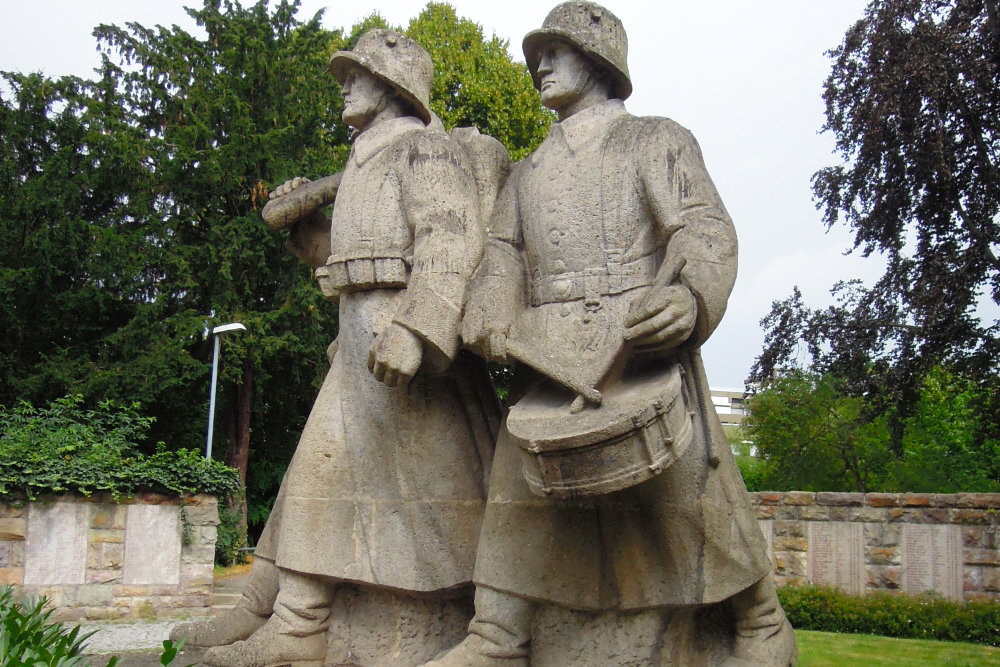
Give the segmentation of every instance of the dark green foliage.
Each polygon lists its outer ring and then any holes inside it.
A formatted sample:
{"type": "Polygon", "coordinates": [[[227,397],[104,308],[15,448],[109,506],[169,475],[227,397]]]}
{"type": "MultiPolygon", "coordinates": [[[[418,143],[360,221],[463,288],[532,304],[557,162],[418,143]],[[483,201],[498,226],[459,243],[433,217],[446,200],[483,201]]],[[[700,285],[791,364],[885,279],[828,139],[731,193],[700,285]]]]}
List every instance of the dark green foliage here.
{"type": "Polygon", "coordinates": [[[787,586],[778,589],[778,596],[791,623],[796,629],[843,633],[873,634],[891,637],[969,642],[1000,647],[1000,604],[993,602],[958,602],[931,595],[912,596],[880,592],[870,593],[864,597],[851,595],[835,589],[810,586],[787,586]]]}
{"type": "Polygon", "coordinates": [[[78,493],[86,495],[105,490],[117,497],[145,490],[169,494],[208,493],[224,498],[239,492],[239,482],[235,471],[219,462],[207,460],[197,452],[186,450],[165,451],[161,446],[153,455],[145,455],[137,451],[136,443],[143,439],[152,422],[152,418],[140,416],[137,404],[119,408],[111,401],[103,402],[94,410],[83,409],[80,395],[55,400],[46,408],[36,409],[24,402],[10,410],[0,407],[0,495],[35,499],[38,494],[78,493]]]}
{"type": "Polygon", "coordinates": [[[435,64],[435,78],[431,93],[431,107],[448,130],[454,127],[476,127],[483,133],[493,136],[506,146],[513,160],[522,159],[537,147],[545,137],[555,114],[543,108],[526,67],[511,60],[507,50],[508,42],[495,37],[485,39],[482,27],[470,20],[457,17],[454,8],[447,4],[431,2],[408,26],[405,33],[429,51],[435,64]]]}
{"type": "Polygon", "coordinates": [[[247,553],[243,549],[247,546],[246,533],[241,524],[241,514],[230,507],[219,504],[219,516],[220,522],[217,528],[217,534],[215,546],[215,563],[222,566],[226,566],[247,563],[247,553]]]}
{"type": "Polygon", "coordinates": [[[752,440],[765,464],[761,482],[764,488],[776,490],[792,489],[808,491],[874,491],[886,465],[888,435],[884,419],[869,420],[864,417],[863,400],[844,395],[830,376],[819,376],[796,371],[775,379],[766,389],[751,397],[748,404],[749,414],[742,423],[747,437],[752,440]]]}
{"type": "Polygon", "coordinates": [[[756,446],[762,471],[761,488],[773,490],[926,492],[937,493],[1000,491],[1000,450],[980,406],[988,399],[973,383],[938,367],[932,369],[922,384],[916,388],[916,401],[902,424],[901,453],[891,448],[886,416],[866,415],[864,398],[850,397],[833,376],[794,371],[777,378],[749,400],[750,414],[743,423],[746,435],[756,446]]]}
{"type": "MultiPolygon", "coordinates": [[[[46,602],[45,598],[27,600],[22,603],[14,600],[13,589],[3,585],[0,589],[0,664],[11,667],[44,665],[66,667],[87,664],[82,655],[83,644],[93,633],[80,635],[79,626],[67,631],[60,623],[48,621],[53,611],[44,609],[46,602]]],[[[109,667],[117,663],[116,658],[108,662],[109,667]]]]}

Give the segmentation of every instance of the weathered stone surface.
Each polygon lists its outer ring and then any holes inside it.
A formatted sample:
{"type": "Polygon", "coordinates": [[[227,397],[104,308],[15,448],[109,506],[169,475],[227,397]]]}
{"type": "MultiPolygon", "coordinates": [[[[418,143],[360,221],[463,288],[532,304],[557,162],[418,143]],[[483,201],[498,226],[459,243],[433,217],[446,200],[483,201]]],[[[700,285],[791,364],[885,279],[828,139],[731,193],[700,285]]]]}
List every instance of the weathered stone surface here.
{"type": "Polygon", "coordinates": [[[25,518],[0,518],[0,540],[7,541],[24,541],[27,526],[25,518]]]}
{"type": "Polygon", "coordinates": [[[91,528],[98,529],[105,529],[124,530],[125,526],[126,507],[118,504],[96,504],[91,507],[91,528]]]}
{"type": "Polygon", "coordinates": [[[955,525],[927,525],[903,524],[901,549],[903,574],[903,590],[910,593],[920,593],[926,591],[936,591],[947,597],[960,600],[963,598],[962,541],[960,527],[955,525]]]}
{"type": "Polygon", "coordinates": [[[959,493],[958,496],[957,506],[963,508],[1000,509],[1000,494],[990,493],[959,493]]]}
{"type": "Polygon", "coordinates": [[[865,503],[872,507],[898,507],[900,503],[899,496],[898,494],[886,493],[867,493],[865,496],[865,503]]]}
{"type": "Polygon", "coordinates": [[[0,585],[23,585],[24,571],[22,567],[0,567],[0,585]]]}
{"type": "Polygon", "coordinates": [[[5,519],[24,518],[26,515],[27,504],[7,504],[3,502],[0,502],[0,519],[5,519]]]}
{"type": "Polygon", "coordinates": [[[27,532],[25,544],[24,585],[79,584],[85,583],[85,574],[87,547],[88,505],[69,502],[57,502],[49,505],[31,503],[27,519],[27,532]]]}
{"type": "Polygon", "coordinates": [[[797,506],[814,505],[816,502],[816,494],[812,492],[789,491],[791,492],[785,492],[780,502],[780,504],[797,506]]]}
{"type": "Polygon", "coordinates": [[[860,506],[864,504],[865,499],[864,494],[858,493],[828,492],[817,492],[816,499],[817,504],[831,506],[860,506]]]}
{"type": "Polygon", "coordinates": [[[855,594],[864,594],[866,578],[865,570],[863,526],[859,523],[839,522],[809,523],[808,568],[808,579],[816,584],[834,586],[855,594]]]}
{"type": "Polygon", "coordinates": [[[154,505],[131,505],[127,508],[125,533],[129,536],[125,544],[122,581],[126,585],[163,585],[179,583],[182,530],[178,507],[174,504],[162,503],[154,505]]]}
{"type": "Polygon", "coordinates": [[[217,526],[219,522],[218,510],[216,506],[207,504],[195,505],[184,505],[184,511],[187,523],[192,526],[217,526]]]}

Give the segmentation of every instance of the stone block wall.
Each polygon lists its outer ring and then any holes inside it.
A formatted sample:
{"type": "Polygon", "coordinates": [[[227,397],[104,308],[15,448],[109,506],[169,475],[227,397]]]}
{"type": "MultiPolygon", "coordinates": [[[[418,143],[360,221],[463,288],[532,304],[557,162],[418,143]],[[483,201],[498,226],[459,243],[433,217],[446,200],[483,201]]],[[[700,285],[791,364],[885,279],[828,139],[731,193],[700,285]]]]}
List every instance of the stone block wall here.
{"type": "Polygon", "coordinates": [[[17,597],[46,596],[55,610],[52,618],[63,621],[210,614],[215,544],[218,519],[217,498],[207,495],[175,497],[146,493],[116,501],[108,494],[51,496],[25,503],[8,504],[0,500],[0,585],[11,584],[17,597]]]}
{"type": "Polygon", "coordinates": [[[834,586],[859,594],[875,591],[898,591],[910,593],[933,591],[955,600],[1000,600],[1000,540],[998,526],[999,494],[934,494],[759,492],[750,494],[759,522],[770,549],[778,584],[814,583],[834,586]]]}

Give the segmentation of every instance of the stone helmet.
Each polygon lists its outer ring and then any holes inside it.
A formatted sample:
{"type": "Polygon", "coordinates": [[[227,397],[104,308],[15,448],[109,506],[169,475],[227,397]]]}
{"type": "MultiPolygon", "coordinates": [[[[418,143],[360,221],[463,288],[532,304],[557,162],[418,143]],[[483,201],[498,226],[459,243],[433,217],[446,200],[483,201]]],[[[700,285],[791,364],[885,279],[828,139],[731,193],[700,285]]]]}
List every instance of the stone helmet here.
{"type": "Polygon", "coordinates": [[[338,51],[331,57],[329,68],[339,83],[343,84],[352,67],[359,66],[377,78],[389,84],[401,94],[413,107],[425,124],[431,122],[429,96],[434,74],[433,62],[428,52],[412,39],[395,31],[384,29],[374,29],[362,34],[352,51],[338,51]]]}
{"type": "Polygon", "coordinates": [[[522,45],[527,64],[536,88],[540,89],[540,81],[537,72],[543,47],[554,39],[567,42],[607,69],[614,79],[613,91],[616,97],[624,100],[631,94],[632,88],[627,65],[627,37],[621,21],[607,9],[592,2],[572,0],[558,5],[550,11],[543,22],[542,28],[528,33],[525,37],[522,45]]]}

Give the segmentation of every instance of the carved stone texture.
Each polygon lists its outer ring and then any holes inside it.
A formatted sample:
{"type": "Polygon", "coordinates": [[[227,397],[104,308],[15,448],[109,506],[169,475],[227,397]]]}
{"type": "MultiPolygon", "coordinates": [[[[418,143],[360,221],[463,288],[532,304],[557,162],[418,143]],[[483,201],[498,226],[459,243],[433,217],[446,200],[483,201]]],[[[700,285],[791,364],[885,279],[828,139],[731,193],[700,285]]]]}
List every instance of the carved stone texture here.
{"type": "Polygon", "coordinates": [[[180,581],[182,539],[182,528],[179,507],[170,505],[129,505],[126,510],[125,527],[126,535],[122,579],[123,585],[177,585],[180,581]]]}
{"type": "Polygon", "coordinates": [[[743,664],[786,665],[795,661],[795,639],[775,596],[765,542],[709,394],[700,348],[719,324],[736,276],[737,243],[733,224],[705,168],[697,142],[686,129],[666,118],[632,116],[622,103],[631,91],[624,26],[607,8],[577,0],[556,6],[522,46],[542,102],[559,116],[538,150],[514,167],[494,207],[485,252],[466,305],[462,333],[465,345],[492,359],[521,362],[511,390],[512,407],[498,441],[476,564],[476,616],[467,639],[434,665],[512,665],[582,664],[645,664],[671,657],[677,664],[704,664],[729,657],[743,664]],[[581,626],[588,628],[582,643],[560,643],[581,626]],[[665,609],[687,610],[667,620],[665,609]]]}
{"type": "Polygon", "coordinates": [[[56,502],[51,504],[31,503],[28,515],[24,557],[24,585],[85,584],[87,543],[87,531],[90,524],[89,515],[90,505],[80,503],[56,502]]]}
{"type": "Polygon", "coordinates": [[[361,36],[353,51],[335,53],[329,67],[341,84],[345,102],[343,120],[359,131],[343,174],[313,182],[297,177],[275,189],[266,216],[272,228],[290,227],[289,249],[315,268],[323,295],[339,304],[339,335],[329,351],[331,367],[311,412],[256,552],[256,559],[278,567],[254,567],[247,593],[230,617],[186,629],[203,645],[218,644],[204,655],[208,665],[235,665],[328,659],[375,664],[414,664],[432,657],[463,633],[471,612],[471,580],[494,443],[499,426],[499,407],[483,361],[460,349],[461,310],[467,286],[482,253],[485,234],[480,214],[489,210],[510,162],[501,144],[472,130],[453,139],[430,112],[428,98],[433,75],[431,57],[414,41],[396,31],[376,29],[361,36]],[[332,222],[319,220],[314,211],[333,202],[332,222]],[[327,643],[317,636],[329,628],[327,643]]]}
{"type": "Polygon", "coordinates": [[[906,523],[902,527],[901,554],[902,578],[902,587],[904,591],[915,594],[930,591],[937,592],[951,599],[963,600],[963,551],[961,525],[923,525],[906,523]]]}
{"type": "Polygon", "coordinates": [[[810,582],[821,585],[838,587],[848,592],[858,595],[864,594],[866,581],[864,549],[864,527],[863,523],[841,522],[809,522],[808,527],[809,546],[807,575],[810,582]]]}

